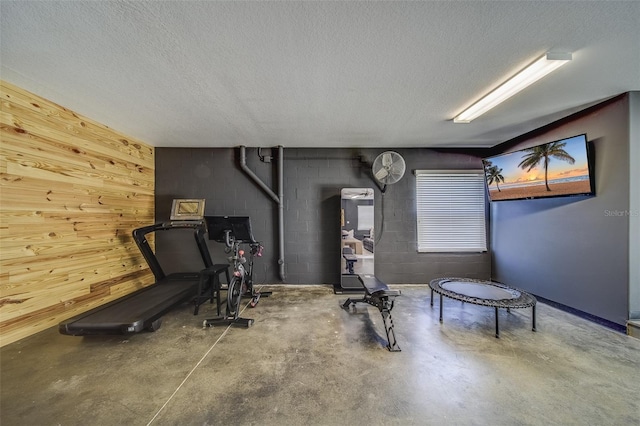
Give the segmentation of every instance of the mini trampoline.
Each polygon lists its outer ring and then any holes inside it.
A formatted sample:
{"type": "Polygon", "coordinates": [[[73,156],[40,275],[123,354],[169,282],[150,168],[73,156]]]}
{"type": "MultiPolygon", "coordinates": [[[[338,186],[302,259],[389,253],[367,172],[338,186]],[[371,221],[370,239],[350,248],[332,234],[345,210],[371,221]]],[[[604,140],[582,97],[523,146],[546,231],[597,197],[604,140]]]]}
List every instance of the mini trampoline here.
{"type": "Polygon", "coordinates": [[[536,331],[536,325],[535,306],[537,302],[536,298],[532,295],[522,290],[499,283],[491,281],[485,281],[463,278],[439,278],[432,280],[429,284],[431,291],[431,306],[433,306],[433,292],[440,294],[440,315],[439,319],[442,324],[443,320],[443,297],[446,297],[468,303],[495,308],[495,337],[499,338],[498,308],[505,308],[508,312],[513,308],[532,308],[532,331],[536,331]]]}

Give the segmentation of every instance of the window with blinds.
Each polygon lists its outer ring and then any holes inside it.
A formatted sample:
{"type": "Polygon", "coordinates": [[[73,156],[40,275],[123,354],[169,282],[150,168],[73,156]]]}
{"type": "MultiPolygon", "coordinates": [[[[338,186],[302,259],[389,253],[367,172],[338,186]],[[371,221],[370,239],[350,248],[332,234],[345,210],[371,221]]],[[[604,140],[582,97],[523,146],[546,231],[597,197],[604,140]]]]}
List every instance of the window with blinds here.
{"type": "Polygon", "coordinates": [[[464,171],[416,170],[417,238],[419,252],[481,252],[487,250],[486,241],[485,200],[485,176],[483,171],[464,171]]]}

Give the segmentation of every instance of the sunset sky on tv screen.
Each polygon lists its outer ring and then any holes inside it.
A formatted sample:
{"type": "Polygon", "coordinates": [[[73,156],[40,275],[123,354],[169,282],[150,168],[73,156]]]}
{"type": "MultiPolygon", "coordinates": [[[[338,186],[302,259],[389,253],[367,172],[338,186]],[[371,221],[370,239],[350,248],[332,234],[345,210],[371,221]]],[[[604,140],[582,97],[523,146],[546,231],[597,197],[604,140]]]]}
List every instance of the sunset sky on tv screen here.
{"type": "Polygon", "coordinates": [[[500,172],[500,178],[494,178],[493,182],[487,181],[489,192],[492,200],[498,200],[580,194],[590,193],[589,166],[587,154],[585,135],[580,135],[556,142],[564,143],[563,150],[574,160],[573,164],[565,159],[551,157],[548,165],[547,176],[548,190],[545,184],[545,172],[543,159],[529,171],[529,167],[520,165],[531,153],[525,150],[518,151],[485,159],[485,170],[492,166],[497,168],[500,172]]]}

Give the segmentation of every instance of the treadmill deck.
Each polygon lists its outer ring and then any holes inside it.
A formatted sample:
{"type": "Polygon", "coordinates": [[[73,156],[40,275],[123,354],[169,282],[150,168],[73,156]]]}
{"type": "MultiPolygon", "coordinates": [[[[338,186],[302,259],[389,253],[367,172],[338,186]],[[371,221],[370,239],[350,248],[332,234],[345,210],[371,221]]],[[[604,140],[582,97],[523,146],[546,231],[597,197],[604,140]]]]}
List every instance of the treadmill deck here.
{"type": "Polygon", "coordinates": [[[173,274],[150,286],[144,288],[124,297],[59,323],[59,332],[66,335],[124,334],[140,332],[175,306],[190,300],[196,295],[198,288],[199,275],[191,273],[185,274],[173,274]]]}

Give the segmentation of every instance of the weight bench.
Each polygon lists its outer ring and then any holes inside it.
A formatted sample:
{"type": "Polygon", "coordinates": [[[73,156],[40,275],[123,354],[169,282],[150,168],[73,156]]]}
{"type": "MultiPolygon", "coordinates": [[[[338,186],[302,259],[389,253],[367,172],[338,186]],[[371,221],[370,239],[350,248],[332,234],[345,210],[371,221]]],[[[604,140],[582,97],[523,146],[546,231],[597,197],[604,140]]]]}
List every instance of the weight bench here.
{"type": "Polygon", "coordinates": [[[394,304],[394,299],[402,293],[398,290],[390,290],[386,284],[378,279],[374,276],[367,276],[357,275],[365,291],[365,296],[361,299],[356,299],[348,298],[342,305],[343,309],[348,310],[350,306],[359,303],[366,303],[378,308],[382,316],[388,343],[386,347],[389,351],[396,352],[401,351],[395,337],[394,328],[391,314],[394,304]]]}
{"type": "Polygon", "coordinates": [[[350,247],[343,247],[342,252],[343,258],[345,259],[346,263],[346,269],[349,274],[354,274],[354,264],[358,261],[357,256],[353,254],[353,249],[350,247]]]}

